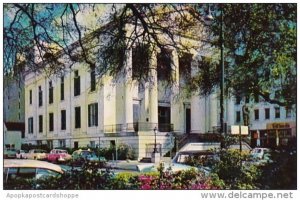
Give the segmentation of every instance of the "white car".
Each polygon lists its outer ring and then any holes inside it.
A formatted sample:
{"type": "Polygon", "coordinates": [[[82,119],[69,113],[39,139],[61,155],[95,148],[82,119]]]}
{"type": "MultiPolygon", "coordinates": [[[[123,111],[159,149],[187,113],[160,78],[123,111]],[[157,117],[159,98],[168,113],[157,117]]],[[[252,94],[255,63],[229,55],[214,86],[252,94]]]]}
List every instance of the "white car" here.
{"type": "Polygon", "coordinates": [[[32,149],[27,153],[25,153],[24,158],[28,159],[39,160],[46,160],[47,158],[47,152],[45,150],[39,149],[32,149]]]}
{"type": "Polygon", "coordinates": [[[59,176],[59,175],[64,173],[64,172],[60,166],[50,163],[43,161],[30,160],[8,159],[4,159],[4,167],[3,176],[4,184],[9,182],[12,181],[17,178],[22,179],[38,179],[51,176],[59,176]]]}
{"type": "Polygon", "coordinates": [[[254,158],[260,159],[264,159],[263,158],[265,154],[270,154],[271,150],[268,148],[255,148],[251,151],[250,155],[254,158]]]}

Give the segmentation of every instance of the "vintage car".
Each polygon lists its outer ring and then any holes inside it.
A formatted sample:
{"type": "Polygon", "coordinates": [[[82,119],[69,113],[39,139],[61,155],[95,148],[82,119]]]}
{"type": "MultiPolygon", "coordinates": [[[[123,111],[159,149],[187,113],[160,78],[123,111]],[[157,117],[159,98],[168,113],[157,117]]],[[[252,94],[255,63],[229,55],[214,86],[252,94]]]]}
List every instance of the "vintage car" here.
{"type": "Polygon", "coordinates": [[[73,157],[69,154],[68,154],[67,150],[59,149],[52,149],[48,155],[47,156],[47,160],[50,162],[55,162],[57,163],[62,162],[66,162],[71,160],[72,158],[73,157]]]}
{"type": "Polygon", "coordinates": [[[39,149],[33,149],[29,150],[29,152],[24,154],[24,158],[26,159],[41,160],[46,160],[47,158],[47,152],[45,150],[39,149]]]}
{"type": "Polygon", "coordinates": [[[12,148],[8,148],[4,150],[4,158],[16,158],[16,153],[17,153],[16,149],[12,148]]]}
{"type": "MultiPolygon", "coordinates": [[[[186,151],[182,151],[178,152],[172,160],[171,163],[166,163],[168,162],[163,163],[164,169],[162,170],[169,170],[173,172],[175,172],[185,170],[190,170],[192,169],[203,172],[206,174],[210,174],[211,168],[214,163],[219,161],[219,156],[214,152],[207,150],[184,150],[186,151]]],[[[141,164],[137,165],[137,170],[140,172],[154,172],[158,170],[158,165],[153,163],[148,163],[146,164],[141,164]]]]}
{"type": "Polygon", "coordinates": [[[60,166],[50,163],[44,161],[30,160],[8,159],[4,159],[3,177],[4,183],[4,188],[9,189],[15,189],[13,188],[9,188],[9,184],[17,179],[20,181],[27,179],[37,179],[46,178],[52,176],[59,176],[64,173],[64,172],[60,166]]]}
{"type": "Polygon", "coordinates": [[[84,150],[80,149],[75,151],[72,153],[72,160],[73,164],[81,165],[87,162],[99,162],[103,163],[107,161],[106,160],[104,157],[98,157],[93,151],[89,150],[84,150]]]}

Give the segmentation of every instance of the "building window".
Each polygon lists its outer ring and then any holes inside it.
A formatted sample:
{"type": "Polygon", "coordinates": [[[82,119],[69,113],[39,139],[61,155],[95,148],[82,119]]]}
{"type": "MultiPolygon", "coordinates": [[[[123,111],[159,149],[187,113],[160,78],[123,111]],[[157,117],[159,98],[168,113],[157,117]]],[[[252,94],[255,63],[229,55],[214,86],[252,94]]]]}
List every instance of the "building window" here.
{"type": "Polygon", "coordinates": [[[291,118],[292,116],[291,108],[286,108],[286,118],[291,118]]]}
{"type": "Polygon", "coordinates": [[[88,106],[88,125],[89,127],[94,126],[98,126],[98,103],[94,103],[89,105],[88,106]]]}
{"type": "Polygon", "coordinates": [[[64,148],[66,147],[66,140],[59,140],[59,147],[64,148]]]}
{"type": "Polygon", "coordinates": [[[49,81],[49,104],[52,104],[53,102],[53,88],[52,81],[49,81]]]}
{"type": "Polygon", "coordinates": [[[249,95],[248,94],[245,98],[245,103],[249,103],[250,99],[249,95]]]}
{"type": "Polygon", "coordinates": [[[42,106],[43,104],[43,93],[40,85],[39,88],[39,106],[42,106]]]}
{"type": "Polygon", "coordinates": [[[78,71],[77,69],[74,73],[74,96],[76,96],[80,95],[80,77],[78,73],[78,71]]]}
{"type": "Polygon", "coordinates": [[[91,86],[90,84],[91,90],[91,91],[95,91],[96,87],[96,80],[95,67],[91,68],[90,76],[91,80],[91,86]]]}
{"type": "Polygon", "coordinates": [[[61,100],[64,100],[64,76],[62,76],[61,79],[61,88],[60,92],[61,100]]]}
{"type": "Polygon", "coordinates": [[[241,112],[240,111],[236,111],[236,121],[238,124],[241,120],[241,112]]]}
{"type": "Polygon", "coordinates": [[[259,111],[260,110],[256,109],[254,111],[254,118],[255,120],[259,120],[259,111]]]}
{"type": "Polygon", "coordinates": [[[270,119],[270,109],[269,108],[265,108],[265,119],[270,119]]]}
{"type": "Polygon", "coordinates": [[[39,115],[39,132],[42,133],[43,131],[43,116],[41,115],[39,115]]]}
{"type": "Polygon", "coordinates": [[[54,129],[54,117],[53,113],[49,113],[49,131],[53,131],[54,129]]]}
{"type": "Polygon", "coordinates": [[[75,128],[80,128],[81,126],[81,111],[80,107],[75,107],[75,128]]]}
{"type": "Polygon", "coordinates": [[[29,117],[31,118],[28,118],[28,133],[33,133],[33,117],[29,117]]]}
{"type": "Polygon", "coordinates": [[[169,79],[173,76],[171,76],[172,69],[171,65],[172,61],[171,57],[172,55],[170,50],[164,49],[163,48],[162,52],[157,55],[157,76],[158,80],[163,81],[171,80],[169,79]]]}
{"type": "Polygon", "coordinates": [[[149,46],[145,44],[139,43],[136,47],[132,49],[132,78],[135,80],[140,80],[144,73],[146,75],[149,69],[149,60],[150,56],[149,46]]]}
{"type": "Polygon", "coordinates": [[[275,118],[280,118],[280,107],[276,107],[275,110],[275,118]]]}
{"type": "Polygon", "coordinates": [[[61,110],[61,130],[66,130],[66,110],[61,110]]]}
{"type": "Polygon", "coordinates": [[[31,106],[32,102],[32,90],[30,90],[29,93],[29,103],[31,106]]]}
{"type": "Polygon", "coordinates": [[[18,105],[19,110],[21,106],[20,105],[20,101],[18,104],[18,105]]]}

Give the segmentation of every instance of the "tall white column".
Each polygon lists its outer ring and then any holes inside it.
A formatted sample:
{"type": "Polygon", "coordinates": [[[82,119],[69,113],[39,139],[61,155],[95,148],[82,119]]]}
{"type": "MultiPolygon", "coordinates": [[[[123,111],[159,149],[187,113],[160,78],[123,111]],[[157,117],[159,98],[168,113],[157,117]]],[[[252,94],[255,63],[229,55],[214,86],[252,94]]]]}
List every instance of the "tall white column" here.
{"type": "MultiPolygon", "coordinates": [[[[207,116],[205,116],[205,98],[203,97],[201,98],[197,93],[193,95],[191,99],[191,133],[196,133],[200,134],[201,133],[205,133],[205,121],[207,116]]],[[[192,71],[191,75],[193,76],[197,75],[198,72],[197,61],[193,60],[192,63],[192,71]]]]}
{"type": "Polygon", "coordinates": [[[124,68],[125,72],[124,70],[125,75],[124,80],[124,117],[123,126],[125,130],[128,129],[127,131],[132,131],[133,129],[133,106],[132,91],[133,87],[132,82],[132,50],[130,49],[126,51],[126,62],[124,68]]]}
{"type": "Polygon", "coordinates": [[[157,63],[156,52],[154,52],[151,57],[150,62],[150,72],[149,91],[149,122],[152,123],[158,123],[158,99],[157,80],[157,63]]]}
{"type": "Polygon", "coordinates": [[[173,50],[172,53],[172,75],[173,81],[171,95],[170,104],[171,102],[171,123],[173,124],[174,128],[174,132],[178,132],[181,133],[185,131],[183,129],[184,125],[184,117],[185,113],[182,107],[180,110],[179,91],[179,61],[178,54],[176,50],[173,50]]]}
{"type": "Polygon", "coordinates": [[[226,114],[227,127],[230,128],[228,127],[235,124],[235,118],[234,120],[235,112],[234,106],[235,102],[233,97],[231,97],[227,99],[227,109],[226,114]]]}

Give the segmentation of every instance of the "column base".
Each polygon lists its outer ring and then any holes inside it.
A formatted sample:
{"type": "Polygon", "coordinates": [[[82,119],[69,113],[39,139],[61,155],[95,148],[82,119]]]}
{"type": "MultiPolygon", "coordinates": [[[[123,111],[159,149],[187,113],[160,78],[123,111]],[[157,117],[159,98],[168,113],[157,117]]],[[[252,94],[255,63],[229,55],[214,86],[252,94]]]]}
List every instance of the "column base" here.
{"type": "Polygon", "coordinates": [[[160,162],[161,156],[160,158],[160,153],[155,153],[153,152],[151,156],[151,162],[156,164],[160,162]]]}

